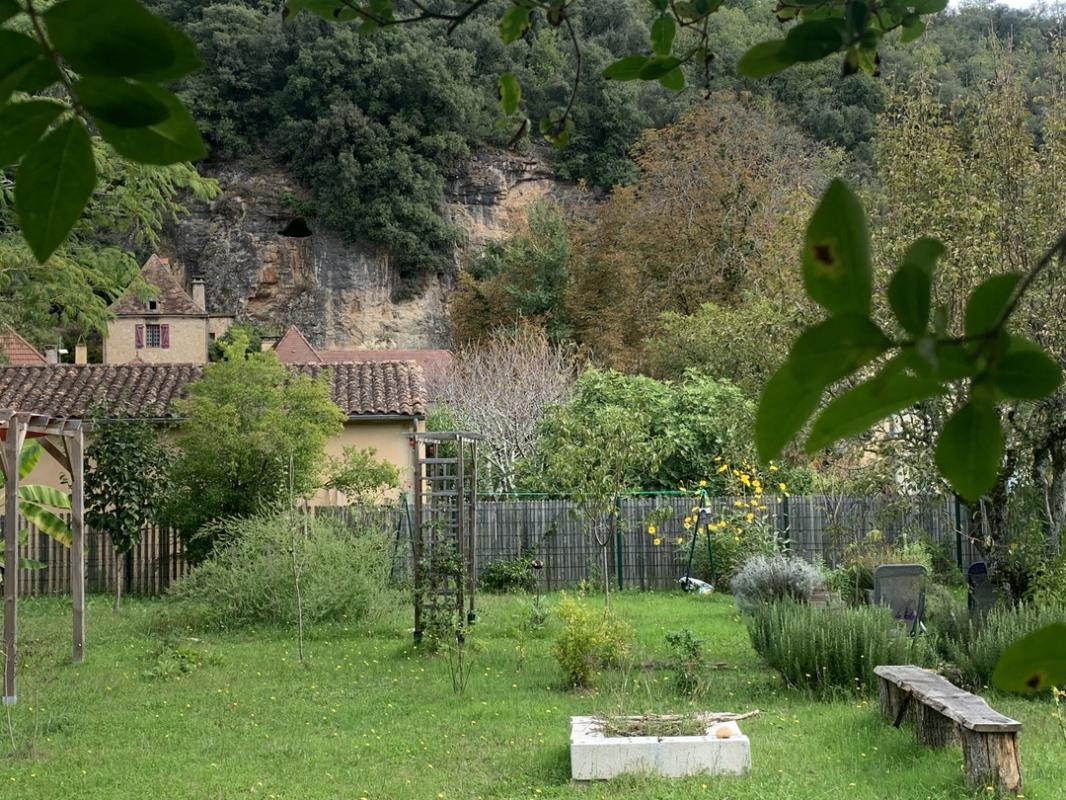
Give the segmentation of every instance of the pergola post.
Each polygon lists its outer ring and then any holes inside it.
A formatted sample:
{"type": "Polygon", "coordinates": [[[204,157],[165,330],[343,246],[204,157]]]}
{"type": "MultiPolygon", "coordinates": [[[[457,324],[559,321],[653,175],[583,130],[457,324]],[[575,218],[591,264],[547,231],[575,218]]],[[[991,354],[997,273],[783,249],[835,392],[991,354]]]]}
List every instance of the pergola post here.
{"type": "Polygon", "coordinates": [[[14,705],[17,699],[16,688],[16,655],[18,575],[18,517],[19,461],[25,430],[23,423],[13,415],[8,421],[4,439],[2,464],[5,477],[4,562],[4,690],[2,700],[3,705],[14,705]]]}
{"type": "Polygon", "coordinates": [[[71,480],[71,525],[72,535],[70,569],[70,574],[73,614],[73,659],[76,664],[84,661],[85,632],[85,560],[86,556],[84,522],[84,429],[79,426],[71,433],[64,435],[64,442],[66,446],[69,473],[71,480]]]}

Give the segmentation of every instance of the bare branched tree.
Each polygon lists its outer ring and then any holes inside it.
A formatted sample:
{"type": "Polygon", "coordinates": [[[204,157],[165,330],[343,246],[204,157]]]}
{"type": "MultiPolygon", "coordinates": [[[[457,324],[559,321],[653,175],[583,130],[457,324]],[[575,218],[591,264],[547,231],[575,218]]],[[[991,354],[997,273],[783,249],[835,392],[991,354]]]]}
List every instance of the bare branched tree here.
{"type": "Polygon", "coordinates": [[[460,427],[486,435],[486,453],[491,472],[488,478],[491,488],[497,491],[512,491],[514,487],[516,462],[532,454],[538,424],[551,405],[564,402],[570,397],[578,373],[579,359],[572,348],[552,343],[539,326],[522,322],[512,331],[498,331],[486,340],[473,344],[459,352],[451,369],[440,380],[440,399],[452,413],[460,427]]]}

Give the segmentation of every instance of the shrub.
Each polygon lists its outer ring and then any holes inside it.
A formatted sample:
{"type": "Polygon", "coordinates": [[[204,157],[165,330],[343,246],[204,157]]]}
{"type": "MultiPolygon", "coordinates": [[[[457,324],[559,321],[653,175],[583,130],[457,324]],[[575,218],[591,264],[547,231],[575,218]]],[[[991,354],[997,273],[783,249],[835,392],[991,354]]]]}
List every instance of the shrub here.
{"type": "Polygon", "coordinates": [[[697,697],[701,694],[704,687],[703,674],[705,663],[705,655],[703,649],[703,642],[689,629],[684,628],[670,631],[664,635],[670,652],[670,665],[674,673],[674,683],[677,690],[686,696],[697,697]]]}
{"type": "Polygon", "coordinates": [[[731,582],[731,588],[739,607],[746,610],[759,603],[789,600],[804,602],[809,600],[822,581],[820,572],[815,566],[800,558],[779,554],[771,556],[757,555],[747,560],[731,582]]]}
{"type": "Polygon", "coordinates": [[[948,628],[936,631],[938,648],[942,656],[954,666],[956,679],[969,689],[980,690],[989,684],[993,670],[1003,651],[1018,638],[1047,624],[1066,621],[1066,607],[1060,606],[1041,608],[1030,606],[1003,606],[992,609],[984,618],[973,617],[966,620],[952,629],[948,628]]]}
{"type": "Polygon", "coordinates": [[[524,592],[533,592],[536,588],[536,576],[532,568],[534,557],[528,553],[523,553],[512,559],[489,562],[481,567],[479,577],[479,584],[486,591],[494,593],[524,592]]]}
{"type": "MultiPolygon", "coordinates": [[[[754,526],[739,537],[726,532],[711,533],[712,554],[708,557],[707,542],[708,533],[698,532],[692,559],[691,577],[715,583],[716,589],[727,590],[731,579],[749,559],[757,555],[772,556],[778,551],[778,545],[771,530],[762,526],[754,526]]],[[[687,565],[689,554],[689,547],[678,549],[678,557],[687,565]]]]}
{"type": "Polygon", "coordinates": [[[217,543],[211,556],[178,583],[172,591],[178,597],[195,602],[195,615],[204,623],[220,626],[289,623],[296,620],[297,600],[293,568],[293,542],[300,576],[300,595],[305,624],[341,619],[358,620],[366,615],[376,594],[383,588],[389,569],[388,537],[371,530],[354,534],[330,521],[308,519],[305,529],[302,517],[295,519],[298,529],[294,538],[289,514],[267,514],[216,523],[207,534],[217,543]]]}
{"type": "Polygon", "coordinates": [[[835,692],[866,693],[876,684],[873,667],[883,664],[926,664],[932,661],[929,645],[925,639],[908,637],[892,619],[889,609],[881,607],[824,609],[791,602],[756,605],[745,619],[753,646],[770,667],[778,671],[789,685],[808,689],[820,695],[830,695],[835,692]]]}
{"type": "Polygon", "coordinates": [[[634,635],[632,627],[624,621],[619,619],[608,609],[594,610],[577,598],[564,593],[557,607],[557,613],[563,623],[563,630],[553,646],[553,654],[565,672],[568,683],[575,687],[589,687],[597,670],[620,664],[632,650],[634,635]]]}

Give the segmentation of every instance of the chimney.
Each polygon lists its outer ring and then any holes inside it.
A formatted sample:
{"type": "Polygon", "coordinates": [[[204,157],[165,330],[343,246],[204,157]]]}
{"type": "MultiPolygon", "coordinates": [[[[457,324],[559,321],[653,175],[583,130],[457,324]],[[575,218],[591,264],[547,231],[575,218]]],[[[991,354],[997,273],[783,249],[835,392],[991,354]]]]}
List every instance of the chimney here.
{"type": "Polygon", "coordinates": [[[78,342],[75,347],[75,355],[74,364],[88,364],[87,351],[87,347],[84,343],[78,342]]]}
{"type": "Polygon", "coordinates": [[[193,302],[206,312],[206,300],[205,283],[203,279],[198,278],[192,280],[191,285],[193,302]]]}
{"type": "Polygon", "coordinates": [[[51,365],[59,363],[59,354],[58,347],[54,346],[50,346],[45,349],[45,354],[46,362],[51,365]]]}

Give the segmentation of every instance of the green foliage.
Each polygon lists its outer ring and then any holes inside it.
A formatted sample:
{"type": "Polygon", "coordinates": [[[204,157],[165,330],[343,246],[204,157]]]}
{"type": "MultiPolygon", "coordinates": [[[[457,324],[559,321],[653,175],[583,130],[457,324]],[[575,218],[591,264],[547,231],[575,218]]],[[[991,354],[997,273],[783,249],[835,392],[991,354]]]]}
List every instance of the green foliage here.
{"type": "Polygon", "coordinates": [[[479,571],[479,583],[484,590],[495,593],[526,592],[533,592],[536,588],[536,576],[532,566],[534,559],[532,554],[524,553],[512,559],[501,559],[483,564],[479,571]]]}
{"type": "Polygon", "coordinates": [[[175,96],[157,84],[183,76],[200,65],[193,44],[186,35],[147,10],[138,0],[116,0],[103,5],[92,0],[61,0],[42,13],[32,2],[16,8],[6,16],[17,18],[13,24],[33,34],[0,29],[5,57],[0,62],[0,114],[22,124],[6,134],[3,150],[5,165],[19,164],[13,196],[20,232],[37,262],[45,263],[66,239],[82,215],[99,181],[89,132],[90,126],[121,154],[145,163],[168,165],[201,158],[207,154],[194,121],[175,96]],[[25,94],[44,91],[63,97],[52,109],[37,101],[32,108],[18,109],[10,104],[25,94]],[[82,77],[75,85],[70,79],[68,68],[82,77]]]}
{"type": "MultiPolygon", "coordinates": [[[[727,590],[732,579],[747,561],[758,556],[770,557],[778,553],[778,544],[772,532],[765,525],[747,526],[743,534],[736,533],[733,528],[725,528],[717,532],[700,531],[695,534],[696,540],[692,554],[691,576],[713,583],[720,590],[727,590]],[[707,544],[709,536],[712,548],[709,555],[707,544]]],[[[678,550],[678,556],[687,566],[689,549],[678,550]]]]}
{"type": "Polygon", "coordinates": [[[224,346],[234,341],[235,337],[240,336],[246,340],[246,352],[250,354],[262,351],[262,339],[267,335],[263,328],[253,322],[234,322],[222,336],[209,342],[208,359],[211,363],[224,359],[224,346]]]}
{"type": "Polygon", "coordinates": [[[996,687],[1007,691],[1030,692],[1050,689],[1055,693],[1066,681],[1066,624],[1059,622],[1041,628],[1014,641],[1001,653],[991,679],[996,687]]]}
{"type": "Polygon", "coordinates": [[[449,304],[456,342],[468,342],[484,338],[498,328],[511,329],[524,320],[541,324],[552,341],[558,342],[570,334],[570,325],[565,304],[565,292],[568,280],[571,248],[566,222],[559,206],[545,202],[536,202],[526,210],[527,230],[498,242],[490,242],[468,263],[449,304]]]}
{"type": "Polygon", "coordinates": [[[173,489],[165,516],[178,528],[194,561],[203,558],[211,550],[213,527],[203,536],[195,536],[201,527],[214,520],[241,517],[260,512],[289,497],[307,495],[320,485],[319,476],[325,460],[325,440],[342,429],[343,414],[331,400],[327,376],[316,380],[292,373],[272,352],[247,353],[247,340],[240,334],[223,346],[224,360],[206,365],[202,378],[188,386],[187,397],[177,402],[177,412],[184,420],[178,438],[179,453],[172,473],[173,489]]]}
{"type": "MultiPolygon", "coordinates": [[[[918,401],[939,394],[969,377],[967,398],[948,419],[937,442],[935,457],[938,470],[960,496],[974,501],[995,485],[1005,447],[993,385],[1005,384],[1007,396],[1041,396],[1055,390],[1061,382],[1061,368],[1045,356],[1038,356],[1049,372],[1045,382],[1008,367],[1012,354],[1041,350],[1035,343],[1008,335],[1004,327],[1018,299],[1019,278],[999,275],[977,286],[970,295],[965,314],[965,339],[949,336],[946,309],[940,311],[936,328],[893,342],[870,317],[872,268],[865,214],[857,198],[839,181],[830,184],[808,226],[803,253],[804,282],[809,295],[832,315],[827,320],[807,329],[793,344],[788,360],[764,387],[756,422],[756,439],[762,459],[774,458],[804,426],[828,387],[846,377],[862,374],[862,368],[895,347],[901,351],[874,378],[845,392],[821,411],[805,444],[811,453],[918,401]]],[[[899,269],[910,276],[918,263],[931,273],[933,260],[943,251],[926,239],[909,249],[899,269]]],[[[912,316],[896,309],[902,326],[910,329],[923,314],[919,308],[912,316]]],[[[911,282],[921,292],[930,291],[931,282],[911,282]]],[[[922,309],[929,305],[929,297],[922,297],[922,309]]],[[[893,301],[903,303],[901,289],[893,301]]]]}
{"type": "MultiPolygon", "coordinates": [[[[984,689],[992,683],[997,664],[1004,653],[1015,641],[1052,623],[1062,623],[1066,616],[1066,610],[1061,606],[1036,607],[1031,605],[1001,605],[994,608],[983,617],[964,620],[952,629],[936,631],[936,644],[943,657],[953,665],[962,684],[976,691],[984,689]]],[[[1023,662],[1016,650],[1011,659],[1004,668],[1004,677],[1016,671],[1023,662]]],[[[1011,691],[1042,688],[1038,685],[1026,687],[1015,685],[1009,679],[1005,688],[1011,691]]],[[[1045,648],[1038,638],[1035,655],[1039,655],[1045,648]]],[[[1027,674],[1020,683],[1031,677],[1027,674]]]]}
{"type": "Polygon", "coordinates": [[[164,504],[173,454],[150,421],[145,419],[113,420],[94,418],[93,435],[85,456],[89,465],[85,475],[85,519],[91,530],[107,534],[117,553],[124,554],[140,543],[145,526],[157,521],[164,504]]]}
{"type": "Polygon", "coordinates": [[[583,688],[591,686],[595,676],[600,670],[621,664],[633,649],[634,630],[629,624],[618,618],[608,609],[594,610],[578,598],[564,593],[557,606],[557,613],[563,624],[563,629],[553,645],[552,653],[563,669],[569,686],[583,688]]]}
{"type": "MultiPolygon", "coordinates": [[[[69,340],[79,341],[106,330],[107,307],[140,278],[137,253],[157,248],[164,221],[183,212],[182,195],[208,199],[218,192],[215,182],[201,177],[186,163],[164,167],[133,164],[120,159],[99,139],[92,139],[93,156],[100,183],[73,230],[45,266],[40,266],[19,233],[13,193],[9,186],[0,187],[0,319],[32,341],[41,344],[56,344],[61,334],[69,340]]],[[[32,103],[13,103],[6,107],[8,114],[32,103]]]]}
{"type": "Polygon", "coordinates": [[[400,484],[399,469],[389,461],[376,459],[376,450],[372,448],[358,448],[350,446],[344,448],[341,459],[331,458],[326,469],[326,480],[322,487],[341,493],[350,501],[365,504],[384,491],[398,488],[400,484]]]}
{"type": "Polygon", "coordinates": [[[179,640],[169,639],[162,641],[153,656],[154,662],[144,673],[144,678],[162,680],[179,679],[196,671],[205,666],[218,665],[222,663],[222,659],[216,654],[207,649],[202,641],[191,637],[179,640]]]}
{"type": "MultiPolygon", "coordinates": [[[[34,525],[43,533],[63,545],[70,547],[73,534],[69,522],[59,514],[63,512],[69,513],[71,506],[70,496],[58,489],[49,486],[33,484],[22,484],[21,480],[29,475],[43,454],[43,448],[36,440],[28,439],[24,444],[19,456],[19,514],[26,521],[34,525]]],[[[19,557],[18,562],[21,569],[43,569],[46,564],[19,557]]],[[[18,534],[19,544],[24,544],[28,531],[22,529],[18,534]]],[[[7,484],[4,476],[0,473],[0,490],[7,484]]],[[[0,566],[4,565],[4,555],[0,552],[0,566]]],[[[2,584],[2,573],[0,573],[0,584],[2,584]]]]}
{"type": "Polygon", "coordinates": [[[931,664],[931,654],[925,638],[906,636],[892,618],[889,609],[880,607],[844,608],[815,608],[807,605],[786,602],[756,605],[745,618],[753,647],[771,668],[775,669],[790,686],[807,689],[824,698],[839,693],[869,694],[878,685],[873,667],[883,664],[931,664]]]}
{"type": "Polygon", "coordinates": [[[545,490],[564,491],[573,484],[571,479],[596,480],[587,473],[605,469],[600,460],[607,457],[597,447],[596,426],[602,426],[604,441],[609,434],[627,442],[628,455],[624,462],[610,465],[618,482],[604,487],[609,496],[628,489],[676,489],[681,482],[694,484],[717,471],[719,457],[736,464],[749,460],[753,405],[736,386],[690,371],[678,382],[662,382],[642,376],[628,376],[618,372],[589,369],[579,378],[574,398],[545,420],[539,446],[545,466],[545,490]]]}
{"type": "Polygon", "coordinates": [[[739,607],[745,610],[761,603],[771,603],[783,601],[806,602],[811,598],[814,592],[823,582],[818,569],[804,559],[782,554],[770,556],[757,555],[746,560],[730,581],[730,587],[739,607]]]}
{"type": "Polygon", "coordinates": [[[292,566],[293,550],[299,567],[300,599],[304,624],[312,625],[332,621],[358,622],[365,618],[385,584],[389,567],[389,540],[382,532],[371,530],[353,532],[327,520],[296,514],[271,512],[240,519],[226,519],[210,524],[201,534],[212,545],[211,555],[176,585],[171,593],[191,603],[190,611],[197,624],[213,627],[238,627],[265,624],[293,624],[297,614],[297,595],[292,566]]]}
{"type": "Polygon", "coordinates": [[[670,656],[669,661],[675,689],[683,695],[692,698],[698,698],[705,688],[705,679],[703,674],[706,666],[706,658],[704,650],[704,642],[687,628],[666,631],[665,638],[670,656]]]}

